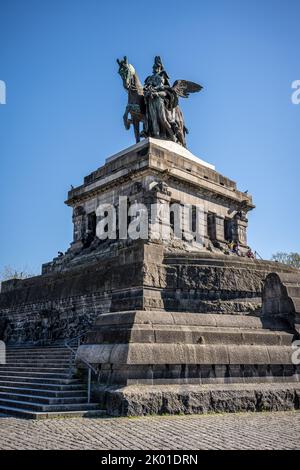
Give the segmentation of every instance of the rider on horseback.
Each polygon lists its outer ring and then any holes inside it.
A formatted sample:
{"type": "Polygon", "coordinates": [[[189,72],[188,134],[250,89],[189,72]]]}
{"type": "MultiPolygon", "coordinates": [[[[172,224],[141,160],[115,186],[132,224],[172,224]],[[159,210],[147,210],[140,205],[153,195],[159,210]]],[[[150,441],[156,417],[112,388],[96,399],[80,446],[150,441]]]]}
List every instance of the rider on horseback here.
{"type": "Polygon", "coordinates": [[[117,60],[119,67],[119,73],[122,78],[124,86],[128,93],[128,103],[123,118],[126,129],[129,129],[131,124],[133,125],[136,139],[136,143],[140,141],[140,137],[151,137],[172,140],[186,147],[185,135],[188,131],[184,124],[184,118],[178,103],[180,97],[188,98],[189,93],[194,93],[201,90],[202,86],[192,82],[184,80],[176,80],[172,86],[170,86],[168,74],[164,69],[160,56],[156,56],[153,68],[153,74],[147,78],[143,87],[133,66],[129,64],[126,55],[123,60],[117,60]],[[143,123],[143,131],[140,133],[139,122],[143,123]]]}

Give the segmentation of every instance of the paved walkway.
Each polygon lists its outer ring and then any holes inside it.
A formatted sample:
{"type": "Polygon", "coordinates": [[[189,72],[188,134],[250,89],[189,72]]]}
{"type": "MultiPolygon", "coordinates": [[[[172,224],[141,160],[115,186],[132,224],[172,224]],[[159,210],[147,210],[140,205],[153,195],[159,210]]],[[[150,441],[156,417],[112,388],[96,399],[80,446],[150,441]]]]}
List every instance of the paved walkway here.
{"type": "Polygon", "coordinates": [[[114,450],[135,449],[165,450],[192,449],[196,450],[205,449],[300,449],[300,412],[279,412],[277,413],[256,413],[209,415],[171,416],[132,418],[117,418],[99,419],[85,418],[53,419],[37,421],[20,419],[9,417],[0,417],[0,449],[91,449],[114,450]]]}

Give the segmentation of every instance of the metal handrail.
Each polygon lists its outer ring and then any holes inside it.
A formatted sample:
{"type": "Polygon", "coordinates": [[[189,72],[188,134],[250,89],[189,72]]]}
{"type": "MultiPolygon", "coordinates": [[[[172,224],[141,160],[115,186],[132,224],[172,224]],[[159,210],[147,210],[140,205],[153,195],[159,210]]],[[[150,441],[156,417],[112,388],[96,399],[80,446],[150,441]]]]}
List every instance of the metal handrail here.
{"type": "MultiPolygon", "coordinates": [[[[92,371],[98,377],[98,373],[96,369],[85,359],[78,353],[78,350],[76,350],[72,347],[70,343],[77,341],[77,349],[80,345],[80,339],[89,332],[87,330],[76,337],[73,338],[68,341],[65,341],[65,345],[74,355],[74,361],[76,356],[87,366],[88,370],[88,403],[90,403],[91,393],[91,377],[92,371]]],[[[70,369],[72,366],[72,354],[70,357],[70,369]]]]}
{"type": "Polygon", "coordinates": [[[262,260],[263,260],[262,256],[257,252],[259,251],[255,251],[255,255],[259,255],[257,256],[262,260]]]}

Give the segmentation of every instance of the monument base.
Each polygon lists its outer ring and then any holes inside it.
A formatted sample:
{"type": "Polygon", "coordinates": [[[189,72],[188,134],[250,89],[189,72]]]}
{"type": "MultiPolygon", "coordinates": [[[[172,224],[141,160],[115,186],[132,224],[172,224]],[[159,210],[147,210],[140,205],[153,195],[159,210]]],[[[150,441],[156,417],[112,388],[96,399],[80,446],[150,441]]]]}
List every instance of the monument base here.
{"type": "Polygon", "coordinates": [[[97,391],[97,399],[106,410],[107,414],[113,416],[138,416],[156,414],[193,414],[237,412],[278,411],[287,411],[299,409],[300,397],[300,383],[269,383],[267,384],[238,384],[182,385],[137,386],[115,387],[100,387],[97,391]]]}
{"type": "MultiPolygon", "coordinates": [[[[293,343],[299,336],[299,270],[282,264],[253,259],[247,243],[247,213],[254,208],[251,196],[238,190],[236,183],[216,171],[213,166],[202,161],[177,145],[152,139],[146,140],[108,159],[104,165],[85,177],[83,184],[69,192],[67,203],[73,210],[74,237],[69,250],[43,266],[41,275],[28,279],[2,282],[0,298],[0,338],[10,345],[60,345],[70,338],[85,338],[78,351],[78,368],[89,362],[99,375],[93,382],[94,401],[102,402],[111,415],[132,415],[152,413],[183,413],[218,411],[244,411],[266,409],[293,409],[299,407],[299,366],[293,362],[293,343]],[[142,204],[149,235],[144,239],[114,237],[103,240],[97,236],[98,208],[107,204],[120,222],[120,206],[125,197],[127,209],[142,204]],[[177,222],[183,228],[182,239],[175,237],[175,215],[168,211],[166,218],[161,212],[152,214],[153,207],[174,206],[191,208],[192,233],[196,226],[203,235],[203,244],[199,243],[196,235],[188,241],[187,232],[189,225],[180,210],[177,222]],[[262,287],[268,273],[274,273],[266,285],[265,304],[262,313],[262,287]],[[165,238],[166,227],[170,236],[165,238]]],[[[128,232],[133,217],[127,212],[124,219],[128,232]]]]}
{"type": "Polygon", "coordinates": [[[80,346],[78,352],[78,367],[84,367],[82,359],[92,364],[98,371],[98,376],[93,385],[94,401],[98,402],[113,416],[172,413],[195,413],[294,409],[299,408],[300,389],[299,378],[300,366],[292,363],[293,343],[296,333],[292,326],[283,318],[269,318],[247,315],[209,314],[182,312],[150,311],[132,311],[103,314],[98,318],[85,343],[80,346]]]}

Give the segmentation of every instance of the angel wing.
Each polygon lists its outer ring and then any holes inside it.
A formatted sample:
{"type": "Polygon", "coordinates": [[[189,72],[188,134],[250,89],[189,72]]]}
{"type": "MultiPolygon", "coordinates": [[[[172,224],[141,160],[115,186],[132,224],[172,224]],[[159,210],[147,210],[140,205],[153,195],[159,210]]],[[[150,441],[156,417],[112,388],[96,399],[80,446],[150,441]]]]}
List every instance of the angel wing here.
{"type": "Polygon", "coordinates": [[[185,98],[189,98],[188,97],[190,93],[195,93],[200,91],[204,88],[202,86],[193,82],[184,80],[176,80],[173,85],[172,89],[174,90],[177,95],[185,98]]]}

